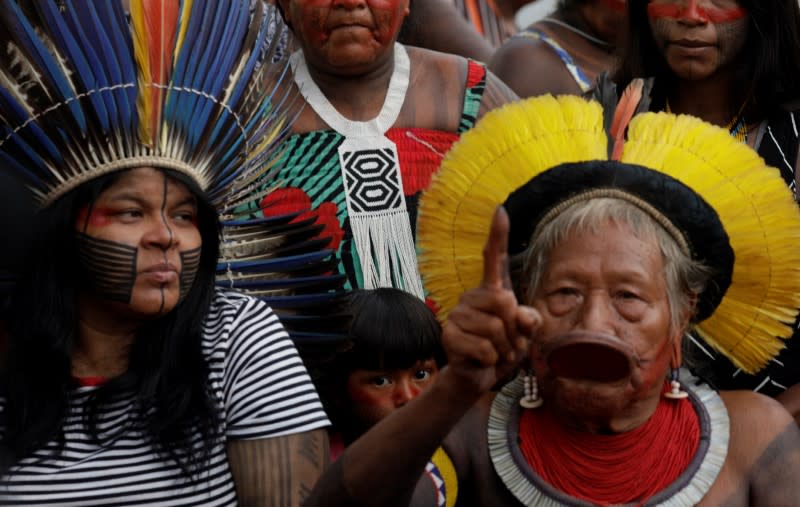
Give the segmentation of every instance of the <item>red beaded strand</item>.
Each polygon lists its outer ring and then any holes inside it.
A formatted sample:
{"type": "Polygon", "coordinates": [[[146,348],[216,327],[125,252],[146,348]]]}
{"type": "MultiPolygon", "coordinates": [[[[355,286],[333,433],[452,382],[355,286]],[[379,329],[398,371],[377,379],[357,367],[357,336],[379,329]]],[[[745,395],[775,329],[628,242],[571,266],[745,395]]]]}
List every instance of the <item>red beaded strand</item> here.
{"type": "Polygon", "coordinates": [[[640,427],[625,433],[614,435],[601,435],[571,430],[559,423],[549,410],[524,410],[521,418],[519,431],[521,451],[533,470],[547,483],[567,495],[602,505],[641,503],[671,485],[690,464],[698,448],[700,435],[699,420],[689,400],[666,400],[662,399],[652,417],[640,427]]]}

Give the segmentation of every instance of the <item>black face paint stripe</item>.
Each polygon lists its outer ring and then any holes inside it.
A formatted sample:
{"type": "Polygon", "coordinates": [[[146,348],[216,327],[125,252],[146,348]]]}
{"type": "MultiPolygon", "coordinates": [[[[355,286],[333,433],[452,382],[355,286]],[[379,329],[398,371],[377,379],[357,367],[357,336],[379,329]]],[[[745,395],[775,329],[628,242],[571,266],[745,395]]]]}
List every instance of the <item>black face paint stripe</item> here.
{"type": "Polygon", "coordinates": [[[199,268],[201,256],[202,247],[198,247],[198,248],[181,252],[180,253],[181,264],[180,285],[180,299],[185,298],[191,288],[199,268]]]}
{"type": "Polygon", "coordinates": [[[130,303],[137,275],[137,267],[138,249],[121,243],[95,238],[83,233],[76,233],[78,248],[83,269],[90,280],[97,294],[110,300],[126,303],[130,303]]]}
{"type": "MultiPolygon", "coordinates": [[[[170,227],[166,215],[166,211],[169,179],[166,172],[162,172],[164,179],[162,199],[161,212],[162,221],[168,232],[169,236],[169,240],[166,246],[163,250],[164,260],[165,264],[169,262],[168,257],[168,251],[172,246],[174,238],[172,229],[170,227]]],[[[162,284],[160,288],[161,296],[161,305],[158,313],[163,313],[166,298],[165,289],[166,284],[162,284]]]]}

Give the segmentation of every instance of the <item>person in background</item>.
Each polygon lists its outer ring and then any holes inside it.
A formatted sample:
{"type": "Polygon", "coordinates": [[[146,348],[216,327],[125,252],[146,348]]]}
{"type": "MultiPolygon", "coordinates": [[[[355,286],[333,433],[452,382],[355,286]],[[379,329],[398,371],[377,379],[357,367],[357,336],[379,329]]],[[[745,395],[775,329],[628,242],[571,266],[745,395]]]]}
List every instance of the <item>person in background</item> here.
{"type": "MultiPolygon", "coordinates": [[[[629,5],[628,42],[624,49],[615,80],[621,88],[635,78],[654,78],[650,110],[692,115],[729,130],[730,135],[756,149],[768,164],[779,169],[787,186],[797,195],[798,165],[800,154],[799,116],[800,82],[794,77],[800,75],[800,9],[796,0],[720,0],[632,0],[629,5]]],[[[754,389],[767,395],[780,397],[800,421],[800,386],[783,393],[800,382],[800,339],[789,340],[784,351],[756,374],[748,374],[709,347],[700,337],[693,337],[690,347],[697,373],[708,379],[719,389],[754,389]]]]}
{"type": "MultiPolygon", "coordinates": [[[[445,363],[444,351],[441,343],[441,327],[432,311],[419,299],[398,289],[383,288],[371,290],[358,290],[350,292],[347,297],[350,319],[347,342],[341,351],[324,361],[306,360],[332,424],[329,433],[332,460],[337,460],[345,448],[380,421],[405,405],[429,387],[445,363]]],[[[442,506],[455,504],[458,489],[450,459],[442,449],[438,449],[426,467],[414,505],[442,506]]]]}
{"type": "Polygon", "coordinates": [[[521,31],[496,51],[488,66],[521,97],[530,97],[548,93],[583,95],[594,89],[596,79],[601,73],[614,70],[616,62],[615,51],[620,38],[624,33],[626,10],[625,0],[560,0],[556,11],[521,31]]]}
{"type": "Polygon", "coordinates": [[[290,57],[294,82],[303,98],[304,106],[281,149],[283,154],[274,178],[282,185],[263,199],[258,194],[239,210],[259,217],[310,211],[326,229],[320,235],[333,238],[330,246],[339,256],[335,272],[347,275],[346,289],[394,286],[424,299],[424,292],[417,268],[414,231],[417,197],[427,187],[449,147],[488,111],[516,99],[515,95],[483,65],[457,56],[402,45],[395,40],[411,8],[407,0],[357,0],[339,1],[279,0],[279,5],[300,49],[290,57]]]}
{"type": "Polygon", "coordinates": [[[269,100],[274,89],[267,78],[284,68],[262,59],[271,43],[262,37],[270,23],[258,0],[214,0],[190,3],[167,0],[131,0],[129,22],[119,2],[3,2],[0,6],[0,33],[15,55],[0,62],[5,85],[0,88],[0,114],[5,122],[0,144],[2,168],[24,181],[36,200],[37,214],[30,227],[34,239],[11,296],[7,322],[9,342],[0,373],[0,505],[84,505],[221,506],[300,505],[328,462],[327,417],[298,352],[271,308],[257,298],[216,287],[215,278],[220,249],[220,215],[228,209],[230,197],[242,191],[272,158],[276,145],[261,141],[261,135],[276,136],[288,119],[285,107],[269,100]]]}

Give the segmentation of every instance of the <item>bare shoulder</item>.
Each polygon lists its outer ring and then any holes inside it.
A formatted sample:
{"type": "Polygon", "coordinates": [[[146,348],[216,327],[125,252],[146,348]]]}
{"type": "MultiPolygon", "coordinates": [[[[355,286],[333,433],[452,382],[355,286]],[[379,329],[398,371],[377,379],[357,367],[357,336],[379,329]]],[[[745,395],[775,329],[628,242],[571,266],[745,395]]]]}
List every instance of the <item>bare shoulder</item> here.
{"type": "Polygon", "coordinates": [[[412,65],[412,77],[422,81],[421,83],[426,84],[437,78],[456,85],[462,87],[466,81],[467,73],[467,59],[461,56],[427,49],[413,46],[406,46],[412,65]],[[430,71],[435,68],[435,72],[430,71]],[[418,72],[414,72],[415,68],[418,72]]]}
{"type": "MultiPolygon", "coordinates": [[[[765,443],[781,431],[790,423],[794,422],[790,413],[776,400],[761,394],[750,391],[722,391],[720,396],[724,402],[729,414],[732,436],[734,431],[740,432],[745,436],[750,430],[758,429],[758,439],[764,440],[765,443]]],[[[749,440],[753,441],[750,435],[749,440]]]]}
{"type": "Polygon", "coordinates": [[[520,37],[514,37],[508,41],[496,51],[489,64],[489,69],[493,72],[503,81],[520,97],[531,97],[549,93],[556,94],[579,94],[580,90],[564,64],[554,50],[544,42],[520,37]]]}
{"type": "Polygon", "coordinates": [[[772,506],[795,505],[795,501],[800,497],[800,482],[796,479],[800,471],[800,430],[792,417],[780,403],[768,397],[747,391],[733,391],[720,393],[729,413],[730,423],[730,440],[726,466],[731,467],[737,477],[741,477],[739,491],[731,495],[731,502],[724,505],[733,505],[733,498],[748,498],[751,505],[772,506]]]}
{"type": "MultiPolygon", "coordinates": [[[[725,404],[730,420],[730,427],[731,449],[737,452],[744,451],[752,458],[757,457],[769,443],[789,425],[795,422],[790,414],[778,401],[763,395],[749,391],[724,391],[719,394],[725,404]],[[737,445],[744,442],[748,445],[737,445]]],[[[748,457],[744,454],[742,458],[748,457]]]]}
{"type": "MultiPolygon", "coordinates": [[[[412,120],[416,122],[415,126],[424,126],[454,132],[458,130],[464,108],[465,95],[469,82],[469,60],[463,57],[415,47],[407,47],[412,64],[411,85],[416,104],[429,104],[425,109],[416,106],[412,120]]],[[[485,88],[481,99],[478,117],[493,109],[518,99],[517,95],[504,83],[491,72],[487,72],[485,88]]]]}

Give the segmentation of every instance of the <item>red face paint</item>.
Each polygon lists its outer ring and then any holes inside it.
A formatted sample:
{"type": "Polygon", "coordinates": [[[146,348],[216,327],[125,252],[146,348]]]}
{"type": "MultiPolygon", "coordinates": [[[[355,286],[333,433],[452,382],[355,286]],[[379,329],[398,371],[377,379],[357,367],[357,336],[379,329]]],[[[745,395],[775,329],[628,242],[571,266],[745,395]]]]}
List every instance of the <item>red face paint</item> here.
{"type": "Polygon", "coordinates": [[[86,226],[90,225],[96,227],[103,227],[107,226],[111,223],[113,214],[112,210],[104,208],[93,208],[89,214],[89,205],[82,207],[78,214],[76,220],[76,228],[82,232],[86,226]]]}
{"type": "Polygon", "coordinates": [[[398,408],[404,405],[417,396],[432,383],[434,377],[438,370],[433,360],[421,361],[407,370],[395,370],[377,371],[357,369],[351,372],[347,380],[346,393],[350,403],[351,417],[362,429],[369,428],[398,408]]]}
{"type": "Polygon", "coordinates": [[[399,31],[403,21],[408,12],[408,0],[293,0],[290,7],[292,23],[296,33],[301,39],[305,39],[310,46],[315,48],[332,43],[331,38],[337,38],[336,44],[372,44],[376,42],[383,47],[392,43],[399,31]]]}
{"type": "Polygon", "coordinates": [[[701,23],[711,23],[716,24],[733,22],[742,19],[747,15],[747,11],[743,7],[724,8],[720,8],[712,6],[704,7],[700,6],[698,0],[686,0],[684,5],[673,3],[661,3],[651,2],[648,6],[648,14],[650,18],[657,19],[667,19],[691,21],[701,23]]]}

